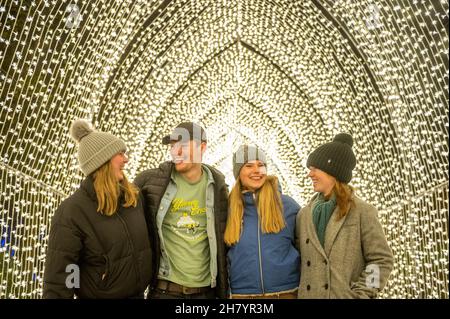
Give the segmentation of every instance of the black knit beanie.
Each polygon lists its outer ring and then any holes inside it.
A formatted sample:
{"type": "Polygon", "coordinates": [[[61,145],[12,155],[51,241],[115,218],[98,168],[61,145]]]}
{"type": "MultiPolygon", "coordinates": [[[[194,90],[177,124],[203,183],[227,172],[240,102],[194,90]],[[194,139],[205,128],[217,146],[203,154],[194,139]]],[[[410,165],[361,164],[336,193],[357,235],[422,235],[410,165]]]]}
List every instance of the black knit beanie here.
{"type": "Polygon", "coordinates": [[[307,160],[307,167],[312,166],[321,170],[336,178],[339,182],[348,183],[352,180],[352,171],[356,165],[356,159],[352,149],[353,143],[353,139],[351,135],[344,133],[339,133],[334,137],[333,141],[320,146],[310,154],[307,160]]]}

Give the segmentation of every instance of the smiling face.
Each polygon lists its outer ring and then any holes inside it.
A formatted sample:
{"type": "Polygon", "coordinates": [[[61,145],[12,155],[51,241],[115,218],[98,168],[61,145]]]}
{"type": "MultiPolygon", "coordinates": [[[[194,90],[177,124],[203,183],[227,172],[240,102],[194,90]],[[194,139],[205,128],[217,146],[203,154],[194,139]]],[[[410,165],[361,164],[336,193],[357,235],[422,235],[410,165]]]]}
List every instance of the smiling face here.
{"type": "Polygon", "coordinates": [[[125,152],[121,152],[112,157],[111,161],[111,165],[114,175],[120,183],[124,178],[124,175],[123,170],[125,166],[125,164],[129,161],[127,155],[126,157],[125,152]]]}
{"type": "Polygon", "coordinates": [[[255,161],[250,161],[245,164],[241,169],[239,174],[239,178],[244,188],[251,191],[255,191],[262,187],[266,180],[267,176],[266,167],[264,163],[258,160],[253,160],[255,161]]]}
{"type": "Polygon", "coordinates": [[[202,156],[206,149],[206,142],[198,142],[194,140],[191,140],[186,142],[170,142],[170,153],[177,172],[181,173],[185,173],[192,169],[196,165],[201,164],[202,160],[202,156]]]}
{"type": "Polygon", "coordinates": [[[319,192],[326,196],[330,195],[333,188],[336,183],[336,179],[332,176],[321,170],[312,166],[308,168],[310,169],[310,171],[308,175],[308,177],[312,180],[313,186],[315,192],[319,192]]]}

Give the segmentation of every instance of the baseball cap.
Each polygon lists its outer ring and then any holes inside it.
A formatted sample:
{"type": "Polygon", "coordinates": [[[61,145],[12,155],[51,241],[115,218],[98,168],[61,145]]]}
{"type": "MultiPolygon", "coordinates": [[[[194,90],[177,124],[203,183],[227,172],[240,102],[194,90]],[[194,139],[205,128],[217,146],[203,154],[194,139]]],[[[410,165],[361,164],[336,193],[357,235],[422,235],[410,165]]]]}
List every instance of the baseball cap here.
{"type": "Polygon", "coordinates": [[[165,145],[170,144],[171,141],[177,142],[180,141],[185,141],[194,140],[203,142],[207,142],[206,133],[204,129],[199,125],[195,123],[191,122],[182,122],[173,129],[171,134],[167,135],[162,138],[162,143],[165,145]]]}

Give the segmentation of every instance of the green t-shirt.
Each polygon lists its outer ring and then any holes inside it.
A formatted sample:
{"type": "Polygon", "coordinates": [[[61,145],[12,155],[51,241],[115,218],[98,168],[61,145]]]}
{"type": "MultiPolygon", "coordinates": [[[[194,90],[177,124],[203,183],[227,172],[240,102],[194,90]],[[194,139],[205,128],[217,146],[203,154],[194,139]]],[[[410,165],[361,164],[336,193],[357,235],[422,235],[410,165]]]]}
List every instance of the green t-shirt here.
{"type": "Polygon", "coordinates": [[[177,188],[177,192],[163,221],[162,227],[164,242],[168,257],[171,269],[170,274],[166,279],[179,284],[189,287],[198,287],[209,286],[211,282],[210,267],[210,254],[208,238],[206,227],[207,220],[206,213],[206,199],[207,173],[203,170],[201,179],[197,183],[191,184],[175,171],[173,175],[177,188]]]}

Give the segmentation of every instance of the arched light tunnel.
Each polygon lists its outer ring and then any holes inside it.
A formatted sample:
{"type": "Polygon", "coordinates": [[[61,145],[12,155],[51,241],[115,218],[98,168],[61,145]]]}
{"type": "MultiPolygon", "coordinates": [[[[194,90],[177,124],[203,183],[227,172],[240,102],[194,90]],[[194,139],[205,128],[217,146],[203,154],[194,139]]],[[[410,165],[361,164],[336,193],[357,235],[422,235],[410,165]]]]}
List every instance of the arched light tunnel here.
{"type": "Polygon", "coordinates": [[[209,141],[205,161],[224,172],[229,185],[233,184],[231,161],[232,152],[245,142],[257,145],[267,151],[269,173],[279,176],[283,190],[304,205],[313,194],[305,165],[307,156],[315,147],[330,140],[337,132],[349,132],[355,139],[354,149],[358,162],[352,182],[360,197],[374,204],[395,257],[395,267],[381,298],[448,298],[448,1],[323,0],[295,1],[288,0],[196,1],[183,0],[63,1],[2,1],[0,5],[0,128],[0,298],[40,298],[42,293],[42,278],[50,219],[60,202],[77,188],[82,178],[76,158],[76,148],[68,133],[69,124],[76,118],[87,118],[98,128],[122,137],[131,151],[127,174],[132,178],[140,171],[157,165],[169,156],[160,139],[181,121],[192,120],[206,127],[209,141]]]}

